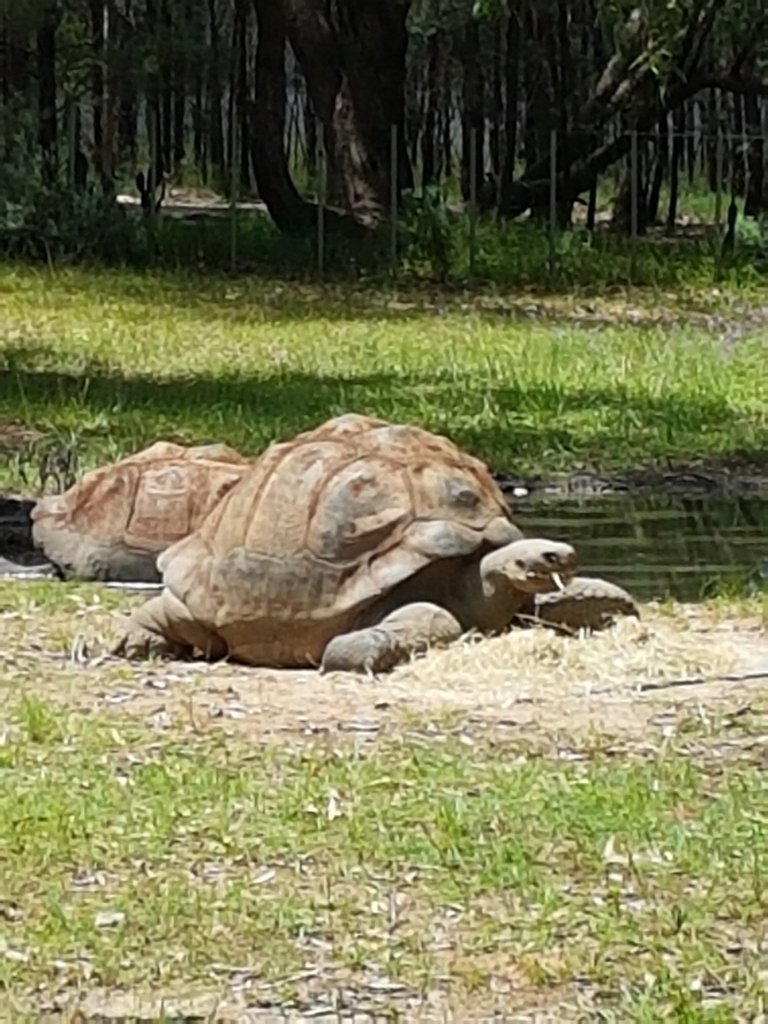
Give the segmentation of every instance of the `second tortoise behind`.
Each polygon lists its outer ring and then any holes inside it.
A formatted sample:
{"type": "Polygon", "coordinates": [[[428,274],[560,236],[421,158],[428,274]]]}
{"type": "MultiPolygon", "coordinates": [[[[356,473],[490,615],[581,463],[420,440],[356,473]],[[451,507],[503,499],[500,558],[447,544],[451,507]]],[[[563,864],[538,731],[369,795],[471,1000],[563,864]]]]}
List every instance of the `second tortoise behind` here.
{"type": "Polygon", "coordinates": [[[62,494],[49,494],[39,499],[32,512],[33,542],[64,578],[133,582],[159,582],[160,576],[156,563],[157,554],[198,527],[215,503],[241,479],[251,462],[225,444],[186,446],[159,440],[147,448],[85,474],[81,480],[62,494]]]}
{"type": "Polygon", "coordinates": [[[525,537],[513,523],[504,496],[485,465],[443,437],[418,428],[351,414],[333,419],[287,442],[272,444],[192,534],[172,546],[157,559],[164,581],[164,593],[136,609],[115,652],[134,657],[156,654],[180,656],[198,649],[211,658],[229,657],[248,664],[277,667],[321,666],[324,670],[384,671],[434,642],[448,642],[472,627],[487,633],[505,630],[520,612],[536,613],[535,594],[549,594],[543,611],[547,620],[600,627],[615,613],[637,613],[633,600],[622,589],[600,580],[573,580],[577,556],[569,544],[525,537]]]}

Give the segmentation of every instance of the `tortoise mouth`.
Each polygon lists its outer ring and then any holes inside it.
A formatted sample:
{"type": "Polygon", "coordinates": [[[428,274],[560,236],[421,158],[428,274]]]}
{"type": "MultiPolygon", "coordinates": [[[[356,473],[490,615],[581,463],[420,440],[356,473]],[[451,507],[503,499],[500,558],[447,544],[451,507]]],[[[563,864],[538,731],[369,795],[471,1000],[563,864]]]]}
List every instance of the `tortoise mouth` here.
{"type": "Polygon", "coordinates": [[[563,592],[574,573],[564,569],[557,571],[547,570],[540,568],[526,571],[522,579],[518,579],[517,584],[520,588],[532,593],[558,591],[563,592]]]}

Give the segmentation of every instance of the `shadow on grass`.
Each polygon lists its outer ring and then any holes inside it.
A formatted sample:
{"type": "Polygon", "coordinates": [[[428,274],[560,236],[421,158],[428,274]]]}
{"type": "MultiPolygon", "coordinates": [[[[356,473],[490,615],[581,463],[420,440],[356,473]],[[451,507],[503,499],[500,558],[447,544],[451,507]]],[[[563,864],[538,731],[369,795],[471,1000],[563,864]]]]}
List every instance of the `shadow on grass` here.
{"type": "Polygon", "coordinates": [[[691,399],[679,394],[657,397],[633,394],[618,383],[613,389],[582,384],[565,393],[560,387],[520,383],[491,389],[468,373],[442,379],[416,374],[317,375],[284,370],[248,375],[177,377],[157,381],[140,375],[125,377],[99,361],[89,361],[79,374],[35,368],[55,361],[57,354],[42,347],[5,349],[6,370],[0,372],[0,420],[53,433],[67,431],[89,457],[128,453],[160,437],[186,442],[225,441],[251,455],[273,440],[284,439],[342,412],[352,411],[416,423],[448,434],[457,442],[487,460],[495,470],[514,473],[578,468],[574,463],[585,460],[598,470],[626,469],[658,460],[666,454],[680,458],[714,455],[723,463],[730,459],[766,464],[767,429],[745,419],[722,397],[691,399]]]}

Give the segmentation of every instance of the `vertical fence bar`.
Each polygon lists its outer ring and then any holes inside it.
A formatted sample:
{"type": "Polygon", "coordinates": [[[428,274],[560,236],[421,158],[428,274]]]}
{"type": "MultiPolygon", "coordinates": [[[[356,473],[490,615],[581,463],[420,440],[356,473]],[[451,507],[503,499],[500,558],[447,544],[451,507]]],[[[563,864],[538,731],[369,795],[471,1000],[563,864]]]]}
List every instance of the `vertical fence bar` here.
{"type": "Polygon", "coordinates": [[[557,212],[557,129],[553,127],[550,131],[549,174],[549,230],[548,234],[549,252],[549,271],[550,275],[554,274],[556,261],[556,239],[558,219],[557,212]]]}
{"type": "Polygon", "coordinates": [[[235,98],[232,105],[232,117],[230,150],[231,154],[230,183],[230,226],[231,230],[230,243],[230,261],[232,273],[236,270],[237,264],[238,232],[238,200],[240,177],[239,134],[238,127],[237,102],[235,98]]]}
{"type": "Polygon", "coordinates": [[[717,134],[716,138],[715,197],[715,230],[714,255],[715,269],[714,278],[716,283],[721,280],[723,264],[723,245],[724,239],[722,228],[723,183],[724,167],[724,140],[722,126],[718,111],[717,134]]]}
{"type": "Polygon", "coordinates": [[[722,226],[722,203],[724,156],[723,136],[721,116],[721,93],[719,88],[716,92],[716,152],[715,157],[716,161],[715,174],[715,224],[718,237],[722,226]]]}
{"type": "Polygon", "coordinates": [[[149,198],[148,221],[150,244],[150,251],[154,261],[157,251],[155,192],[157,186],[158,154],[158,124],[157,109],[154,103],[150,103],[148,112],[149,156],[150,161],[146,185],[150,193],[149,198]]]}
{"type": "Polygon", "coordinates": [[[469,269],[470,275],[474,275],[476,258],[476,239],[478,206],[477,157],[477,131],[476,127],[470,127],[470,174],[469,178],[470,192],[469,215],[469,269]]]}
{"type": "Polygon", "coordinates": [[[397,278],[398,270],[398,241],[397,237],[398,215],[398,127],[394,123],[390,129],[390,208],[391,230],[391,268],[393,276],[397,278]]]}
{"type": "Polygon", "coordinates": [[[638,134],[636,129],[632,129],[630,136],[630,268],[629,275],[631,284],[635,279],[636,255],[636,244],[638,236],[639,220],[639,211],[638,204],[639,200],[638,163],[638,134]]]}
{"type": "Polygon", "coordinates": [[[317,199],[317,267],[319,276],[323,277],[325,256],[324,248],[325,236],[325,210],[327,179],[326,152],[325,145],[324,124],[318,120],[317,125],[317,174],[318,178],[317,199]]]}
{"type": "Polygon", "coordinates": [[[639,201],[638,162],[638,135],[637,130],[633,129],[630,136],[630,199],[631,203],[630,216],[630,231],[633,242],[637,238],[639,225],[639,209],[638,205],[639,201]]]}

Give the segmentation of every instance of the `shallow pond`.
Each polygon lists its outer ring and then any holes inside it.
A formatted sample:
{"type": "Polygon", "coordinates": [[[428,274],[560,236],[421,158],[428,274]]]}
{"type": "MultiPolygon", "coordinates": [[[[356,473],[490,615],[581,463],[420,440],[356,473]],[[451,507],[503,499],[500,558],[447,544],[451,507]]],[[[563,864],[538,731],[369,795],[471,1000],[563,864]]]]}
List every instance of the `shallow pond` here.
{"type": "Polygon", "coordinates": [[[542,499],[510,498],[517,523],[529,534],[571,541],[577,549],[583,574],[601,575],[623,585],[643,600],[670,597],[692,602],[711,595],[728,585],[768,588],[768,502],[767,498],[712,495],[690,497],[664,494],[623,494],[576,499],[566,498],[542,499]]]}
{"type": "MultiPolygon", "coordinates": [[[[623,493],[579,497],[509,496],[515,520],[528,534],[570,541],[578,549],[582,573],[603,576],[630,589],[640,600],[670,597],[693,602],[723,591],[732,593],[768,587],[768,497],[727,496],[722,493],[690,496],[652,492],[623,493]]],[[[29,511],[32,503],[0,502],[0,576],[45,572],[40,556],[30,550],[29,511]]]]}

